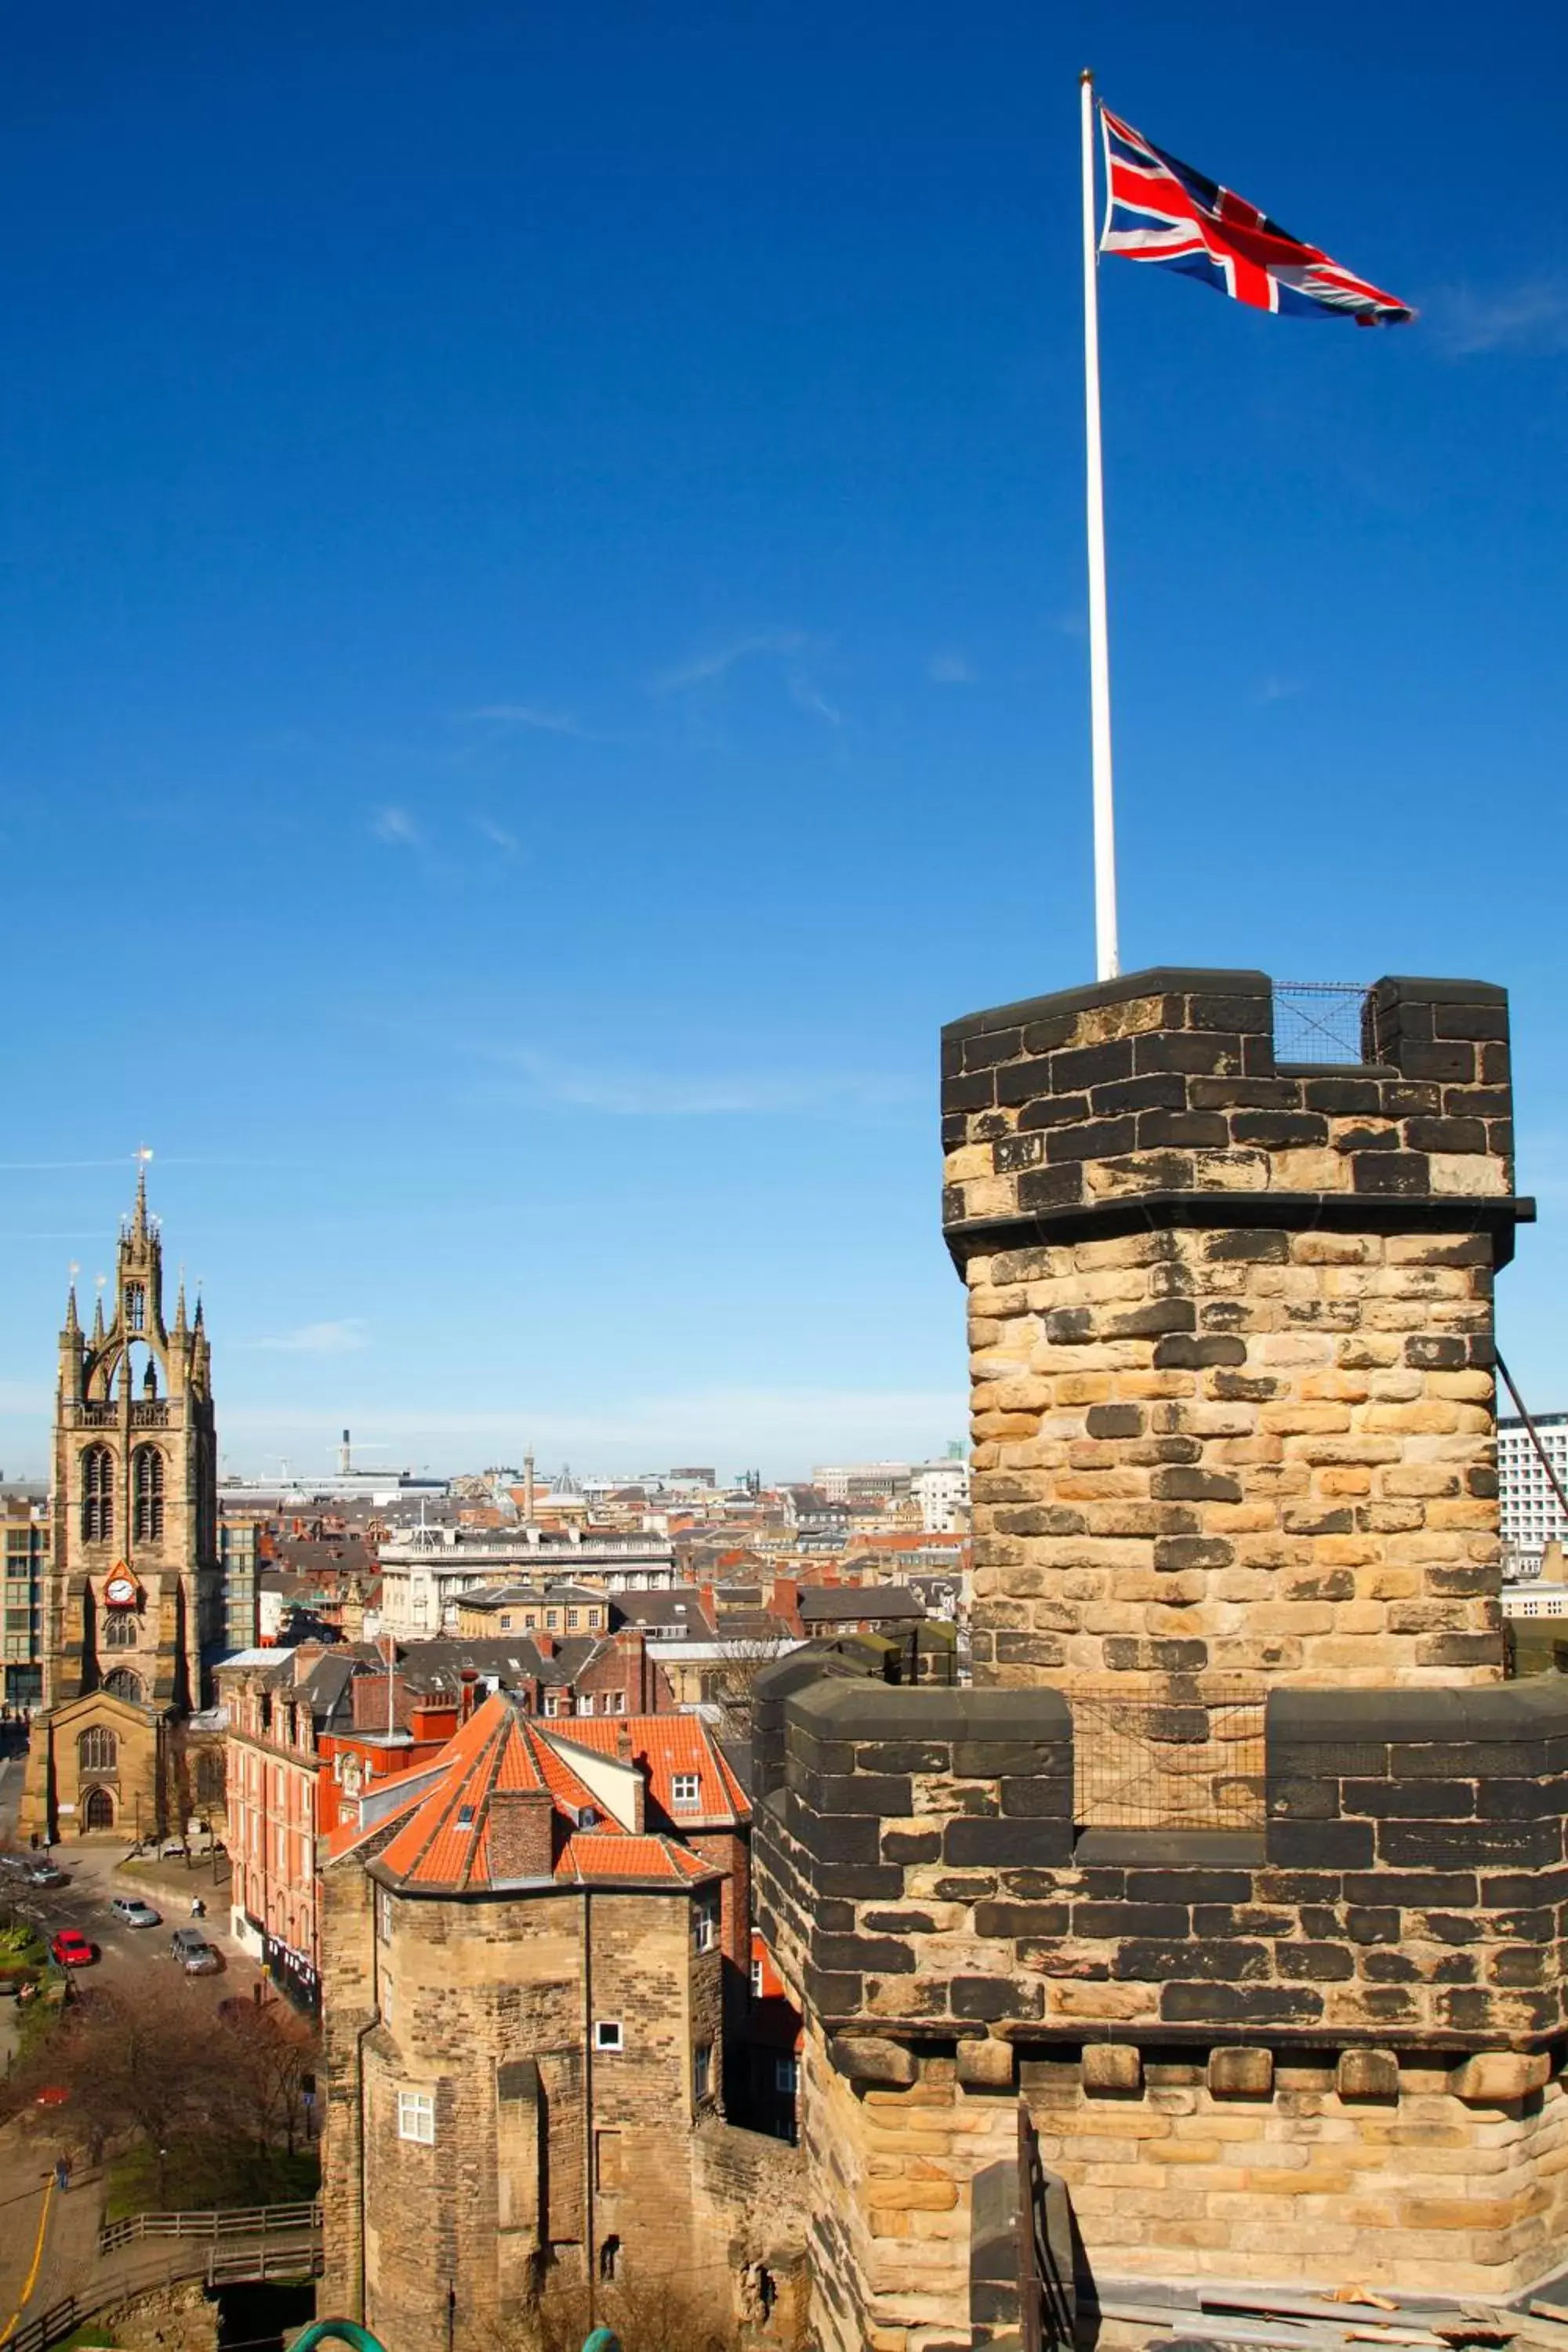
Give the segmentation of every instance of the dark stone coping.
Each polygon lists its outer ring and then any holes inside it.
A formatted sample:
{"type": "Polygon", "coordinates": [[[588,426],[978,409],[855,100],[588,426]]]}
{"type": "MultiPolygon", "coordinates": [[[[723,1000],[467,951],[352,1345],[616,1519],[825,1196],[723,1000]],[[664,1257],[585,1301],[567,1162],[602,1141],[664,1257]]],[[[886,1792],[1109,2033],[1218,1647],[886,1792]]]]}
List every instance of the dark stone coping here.
{"type": "Polygon", "coordinates": [[[1142,1230],[1173,1226],[1398,1233],[1424,1227],[1467,1235],[1485,1232],[1492,1236],[1500,1266],[1512,1259],[1514,1226],[1536,1222],[1536,1202],[1531,1196],[1398,1195],[1354,1193],[1152,1191],[1036,1212],[971,1220],[943,1227],[949,1253],[961,1271],[972,1255],[1066,1243],[1095,1235],[1112,1238],[1142,1230]]]}
{"type": "Polygon", "coordinates": [[[1263,1832],[1241,1832],[1089,1828],[1080,1833],[1074,1847],[1073,1864],[1255,1869],[1266,1866],[1266,1841],[1263,1832]]]}
{"type": "Polygon", "coordinates": [[[1100,982],[1052,992],[972,1013],[943,1025],[943,1041],[962,1041],[1026,1022],[1118,1003],[1171,995],[1272,996],[1273,982],[1262,971],[1219,968],[1152,967],[1100,982]]]}
{"type": "Polygon", "coordinates": [[[873,1741],[897,1738],[1041,1743],[1071,1741],[1073,1722],[1067,1699],[1054,1689],[994,1690],[943,1686],[901,1686],[862,1681],[823,1681],[787,1698],[787,1721],[823,1739],[873,1741]]]}
{"type": "Polygon", "coordinates": [[[1393,994],[1405,1001],[1426,1003],[1507,1003],[1509,992],[1502,986],[1476,980],[1415,975],[1386,975],[1373,982],[1368,993],[1378,998],[1393,994]]]}
{"type": "Polygon", "coordinates": [[[1023,2061],[1078,2051],[1089,2043],[1124,2042],[1145,2048],[1180,2047],[1195,2051],[1239,2045],[1271,2049],[1293,2063],[1310,2052],[1334,2053],[1348,2047],[1396,2048],[1415,2066],[1428,2061],[1435,2052],[1458,2057],[1479,2053],[1552,2051],[1555,2069],[1568,2051],[1560,2026],[1525,2033],[1423,2027],[1418,2034],[1384,2023],[1325,2025],[1320,2021],[1301,2026],[1280,2021],[1261,2025],[1231,2020],[1188,2023],[1150,2020],[1077,2021],[1057,2027],[1034,2020],[999,2020],[981,2028],[970,2021],[847,2013],[821,2014],[817,2021],[826,2033],[873,2037],[914,2046],[947,2045],[987,2036],[1010,2042],[1023,2061]]]}
{"type": "MultiPolygon", "coordinates": [[[[1030,1021],[1122,1002],[1169,995],[1273,996],[1272,977],[1254,969],[1152,967],[1103,982],[1052,992],[971,1013],[942,1026],[943,1040],[960,1042],[1030,1021]]],[[[1369,993],[1386,1003],[1391,1000],[1427,1003],[1507,1003],[1507,990],[1494,983],[1461,979],[1386,974],[1372,983],[1369,993]]]]}
{"type": "Polygon", "coordinates": [[[1413,1744],[1512,1743],[1568,1734],[1568,1677],[1549,1675],[1487,1685],[1342,1690],[1287,1687],[1268,1694],[1265,1737],[1270,1745],[1381,1741],[1413,1744]]]}

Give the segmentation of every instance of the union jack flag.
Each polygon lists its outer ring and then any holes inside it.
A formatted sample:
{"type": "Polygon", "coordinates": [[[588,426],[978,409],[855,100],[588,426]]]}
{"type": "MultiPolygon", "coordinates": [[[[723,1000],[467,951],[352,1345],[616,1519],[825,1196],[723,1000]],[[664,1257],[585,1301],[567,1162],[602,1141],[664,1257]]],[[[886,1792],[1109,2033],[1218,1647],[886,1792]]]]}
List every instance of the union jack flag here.
{"type": "Polygon", "coordinates": [[[1163,151],[1100,106],[1108,195],[1100,249],[1194,276],[1216,290],[1259,310],[1318,317],[1352,317],[1359,326],[1409,322],[1414,310],[1294,236],[1251,205],[1163,151]]]}

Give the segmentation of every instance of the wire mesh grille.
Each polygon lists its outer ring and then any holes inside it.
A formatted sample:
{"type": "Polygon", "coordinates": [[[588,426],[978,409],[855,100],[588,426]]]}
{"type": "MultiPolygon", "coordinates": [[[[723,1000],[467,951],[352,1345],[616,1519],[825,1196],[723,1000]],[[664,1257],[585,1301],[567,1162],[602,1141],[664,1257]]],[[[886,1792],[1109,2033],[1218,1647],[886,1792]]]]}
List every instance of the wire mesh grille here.
{"type": "Polygon", "coordinates": [[[1289,1063],[1360,1064],[1368,1057],[1363,1040],[1363,1013],[1370,990],[1361,982],[1274,982],[1274,1041],[1276,1060],[1289,1063]]]}
{"type": "Polygon", "coordinates": [[[1230,1829],[1260,1828],[1265,1817],[1264,1702],[1261,1697],[1203,1705],[1079,1697],[1073,1701],[1075,1820],[1079,1827],[1230,1829]]]}

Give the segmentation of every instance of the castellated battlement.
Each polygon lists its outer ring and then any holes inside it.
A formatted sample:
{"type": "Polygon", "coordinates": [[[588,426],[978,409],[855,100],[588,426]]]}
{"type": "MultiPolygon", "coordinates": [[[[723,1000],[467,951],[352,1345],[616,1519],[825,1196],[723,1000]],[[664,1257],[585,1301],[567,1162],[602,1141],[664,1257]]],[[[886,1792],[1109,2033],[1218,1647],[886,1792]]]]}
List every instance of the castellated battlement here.
{"type": "Polygon", "coordinates": [[[1360,1061],[1329,1067],[1277,1056],[1273,985],[1258,972],[1159,971],[971,1016],[943,1033],[944,1238],[969,1291],[975,1545],[972,1689],[893,1690],[804,1651],[763,1674],[757,1694],[755,1881],[763,1930],[805,2010],[802,2132],[814,2218],[814,2326],[827,2352],[931,2352],[976,2341],[969,2288],[973,2181],[1014,2159],[1020,2096],[1067,2192],[1094,2276],[1246,2279],[1330,2290],[1353,2280],[1452,2294],[1517,2294],[1568,2259],[1568,1683],[1502,1679],[1492,1284],[1532,1205],[1513,1194],[1507,997],[1481,982],[1384,979],[1364,999],[1360,1061]]]}

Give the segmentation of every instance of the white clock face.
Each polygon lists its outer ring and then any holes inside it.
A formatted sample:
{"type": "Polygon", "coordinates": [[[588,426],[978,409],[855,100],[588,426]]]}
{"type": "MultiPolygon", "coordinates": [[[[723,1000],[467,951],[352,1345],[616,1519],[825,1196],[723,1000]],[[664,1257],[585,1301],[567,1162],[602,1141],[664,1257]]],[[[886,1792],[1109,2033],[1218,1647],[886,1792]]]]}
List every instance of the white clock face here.
{"type": "Polygon", "coordinates": [[[105,1588],[105,1599],[111,1607],[125,1607],[134,1605],[137,1596],[135,1583],[126,1575],[114,1575],[110,1578],[105,1588]]]}

